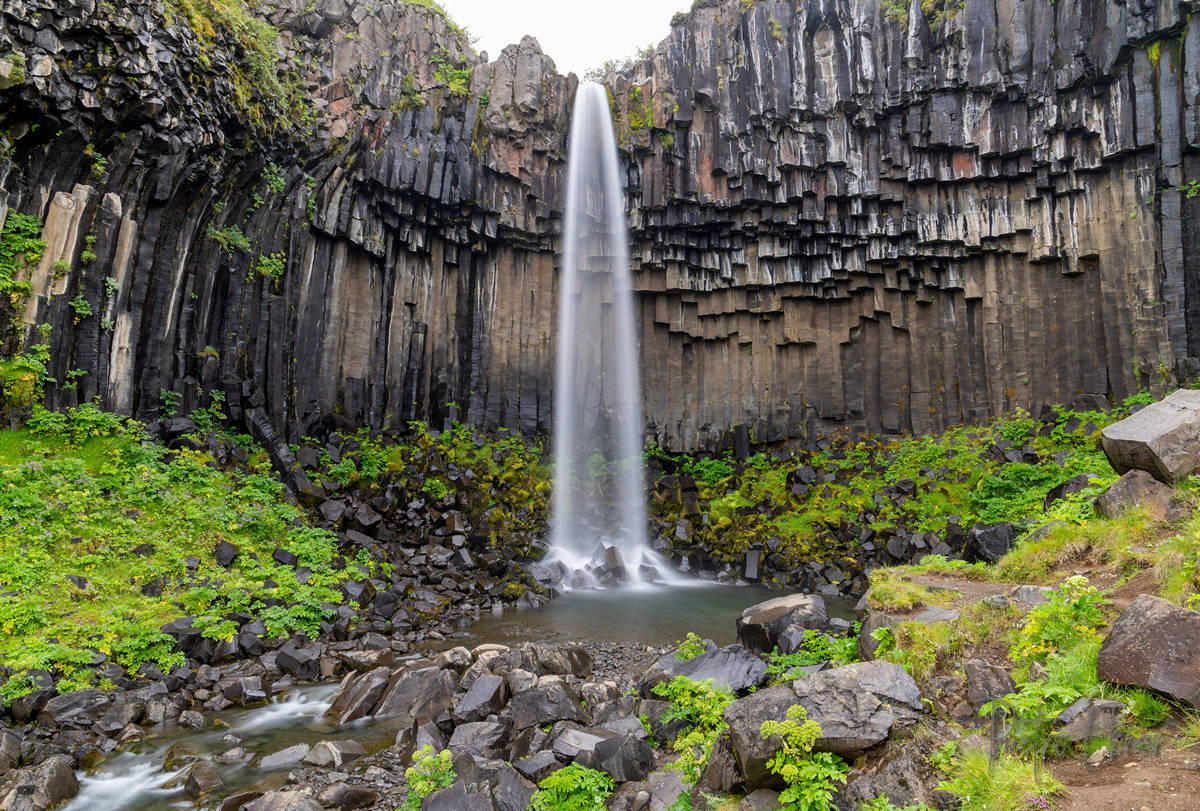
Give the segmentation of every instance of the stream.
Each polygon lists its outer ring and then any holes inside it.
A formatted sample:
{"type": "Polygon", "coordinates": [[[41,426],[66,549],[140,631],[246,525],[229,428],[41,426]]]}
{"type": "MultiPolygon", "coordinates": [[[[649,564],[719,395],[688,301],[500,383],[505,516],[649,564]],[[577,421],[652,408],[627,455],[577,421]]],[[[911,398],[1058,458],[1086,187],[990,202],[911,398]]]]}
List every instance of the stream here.
{"type": "MultiPolygon", "coordinates": [[[[190,731],[173,724],[153,729],[150,738],[119,752],[87,773],[80,772],[81,792],[63,808],[67,811],[144,811],[167,808],[194,808],[193,799],[182,789],[188,766],[171,773],[162,768],[163,757],[173,744],[189,742],[214,755],[233,747],[221,741],[231,731],[243,739],[238,745],[261,756],[296,744],[352,738],[372,753],[392,745],[400,724],[369,720],[336,728],[321,718],[337,690],[337,682],[288,690],[264,706],[208,714],[209,724],[204,730],[190,731]]],[[[736,619],[743,609],[783,593],[756,586],[729,586],[698,582],[694,585],[670,587],[638,586],[615,590],[571,592],[537,609],[511,609],[498,616],[485,616],[437,647],[464,646],[470,648],[490,642],[512,645],[520,642],[561,643],[583,640],[648,645],[671,644],[693,631],[722,645],[734,643],[736,619]]],[[[272,771],[244,764],[217,765],[227,794],[253,786],[258,790],[281,787],[293,765],[272,771]]],[[[853,618],[850,600],[825,599],[831,616],[853,618]]]]}

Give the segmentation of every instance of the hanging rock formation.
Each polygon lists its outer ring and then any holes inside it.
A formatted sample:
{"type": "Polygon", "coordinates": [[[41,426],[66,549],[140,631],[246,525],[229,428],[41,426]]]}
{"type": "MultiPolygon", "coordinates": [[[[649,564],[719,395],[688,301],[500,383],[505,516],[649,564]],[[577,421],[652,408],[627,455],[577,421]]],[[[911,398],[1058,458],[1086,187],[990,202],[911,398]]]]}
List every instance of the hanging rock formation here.
{"type": "MultiPolygon", "coordinates": [[[[1200,22],[1189,18],[1193,3],[1140,0],[938,0],[934,4],[841,0],[726,2],[680,14],[653,54],[605,77],[617,113],[630,208],[648,433],[669,449],[715,447],[741,424],[759,441],[781,441],[845,427],[917,432],[1086,393],[1121,398],[1147,385],[1160,388],[1200,369],[1197,190],[1200,185],[1200,22]]],[[[231,417],[257,408],[288,439],[333,419],[373,425],[456,416],[478,425],[549,431],[553,381],[555,266],[573,76],[563,77],[530,37],[487,62],[435,11],[392,2],[271,0],[265,7],[291,67],[282,82],[248,57],[257,45],[192,22],[177,3],[13,0],[0,14],[0,220],[15,212],[42,219],[47,247],[33,267],[21,268],[32,289],[15,299],[9,352],[39,342],[36,324],[50,324],[51,403],[64,406],[99,395],[108,407],[146,417],[159,413],[165,391],[177,391],[184,414],[222,390],[231,417]]]]}

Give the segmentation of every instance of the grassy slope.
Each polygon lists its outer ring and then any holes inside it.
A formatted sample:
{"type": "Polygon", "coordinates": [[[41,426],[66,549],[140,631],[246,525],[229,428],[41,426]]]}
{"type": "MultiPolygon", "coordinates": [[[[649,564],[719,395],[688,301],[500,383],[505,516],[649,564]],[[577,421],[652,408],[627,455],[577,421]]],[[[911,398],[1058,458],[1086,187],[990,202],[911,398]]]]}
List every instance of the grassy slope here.
{"type": "Polygon", "coordinates": [[[359,566],[336,572],[330,565],[336,552],[336,537],[303,525],[300,511],[282,498],[282,486],[264,473],[218,471],[204,454],[193,451],[166,452],[164,447],[142,442],[139,428],[86,406],[69,416],[41,413],[26,430],[0,432],[0,642],[0,660],[10,674],[0,693],[8,699],[31,688],[22,674],[29,669],[55,668],[60,690],[81,686],[91,674],[87,666],[96,651],[134,672],[146,660],[164,669],[182,661],[159,626],[183,614],[196,614],[213,638],[231,637],[235,627],[222,616],[233,610],[247,610],[265,620],[272,637],[301,629],[314,631],[322,616],[321,602],[341,602],[336,586],[346,578],[367,576],[359,566]],[[293,569],[275,563],[270,556],[278,546],[294,552],[314,573],[306,584],[297,583],[293,569]],[[230,570],[217,567],[212,549],[221,539],[234,543],[241,550],[230,570]],[[141,587],[161,577],[165,585],[161,597],[145,596],[141,587]],[[284,606],[264,607],[261,601],[274,597],[284,601],[284,606]],[[147,555],[133,553],[143,543],[154,547],[147,555]],[[69,580],[69,574],[87,579],[83,587],[69,580]],[[263,587],[268,578],[278,585],[263,587]]]}

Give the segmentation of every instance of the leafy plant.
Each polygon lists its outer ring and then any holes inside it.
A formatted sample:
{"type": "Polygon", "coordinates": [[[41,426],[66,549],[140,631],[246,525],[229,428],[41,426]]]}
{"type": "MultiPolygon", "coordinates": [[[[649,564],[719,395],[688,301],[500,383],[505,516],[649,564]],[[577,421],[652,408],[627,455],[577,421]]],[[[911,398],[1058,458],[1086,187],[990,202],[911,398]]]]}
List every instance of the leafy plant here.
{"type": "Polygon", "coordinates": [[[834,807],[832,800],[836,785],[845,783],[849,767],[836,755],[826,752],[812,752],[813,746],[822,733],[820,725],[807,717],[804,707],[798,704],[789,707],[784,721],[766,720],[761,726],[760,733],[764,739],[779,737],[782,747],[765,763],[768,769],[783,779],[787,786],[779,795],[780,807],[786,811],[825,811],[834,807]]]}
{"type": "Polygon", "coordinates": [[[606,801],[615,788],[612,778],[604,772],[588,768],[576,763],[572,763],[542,779],[538,784],[538,789],[532,796],[529,807],[530,811],[603,811],[606,807],[606,801]]]}
{"type": "Polygon", "coordinates": [[[249,240],[238,225],[232,225],[219,229],[213,225],[209,225],[206,236],[216,241],[231,257],[235,251],[248,254],[252,250],[249,240]]]}
{"type": "Polygon", "coordinates": [[[675,655],[675,658],[679,661],[688,661],[702,655],[706,650],[704,640],[694,633],[689,631],[684,640],[679,642],[675,655]]]}
{"type": "Polygon", "coordinates": [[[285,190],[286,184],[285,172],[272,161],[262,172],[262,178],[267,184],[269,191],[274,194],[280,194],[285,190]]]}
{"type": "Polygon", "coordinates": [[[714,687],[711,679],[698,681],[682,676],[677,676],[668,681],[654,686],[652,690],[655,694],[668,700],[669,706],[662,716],[662,721],[685,720],[688,725],[672,743],[672,748],[680,756],[667,766],[680,772],[680,777],[686,786],[694,785],[702,774],[718,735],[728,727],[724,719],[724,710],[734,699],[732,692],[714,687]]]}
{"type": "Polygon", "coordinates": [[[1107,601],[1099,590],[1089,584],[1084,576],[1074,575],[1048,594],[1048,602],[1031,609],[1027,622],[1020,630],[1017,641],[1010,653],[1010,658],[1019,665],[1028,665],[1034,661],[1043,662],[1056,651],[1098,634],[1097,626],[1103,621],[1103,608],[1107,601]]]}
{"type": "Polygon", "coordinates": [[[257,272],[267,276],[277,282],[282,279],[286,271],[287,263],[286,253],[282,252],[277,252],[269,255],[259,255],[256,265],[257,272]]]}
{"type": "Polygon", "coordinates": [[[93,310],[81,291],[74,298],[70,300],[69,305],[75,312],[75,321],[77,324],[80,319],[93,315],[93,310]]]}
{"type": "Polygon", "coordinates": [[[795,671],[799,668],[829,661],[834,667],[858,661],[858,649],[857,636],[841,637],[832,636],[816,630],[806,630],[801,647],[793,653],[783,655],[776,646],[770,654],[766,673],[772,685],[794,680],[798,675],[795,671]]]}
{"type": "Polygon", "coordinates": [[[436,753],[431,745],[427,744],[413,754],[413,764],[405,770],[407,792],[404,803],[400,807],[400,811],[419,811],[424,800],[430,795],[451,785],[456,777],[452,767],[450,750],[446,749],[436,753]]]}
{"type": "Polygon", "coordinates": [[[1045,797],[1061,794],[1062,786],[1047,769],[1036,769],[1033,763],[1003,752],[991,763],[986,752],[974,749],[968,751],[955,763],[952,776],[941,784],[938,788],[952,792],[960,798],[960,807],[966,811],[994,811],[1000,809],[1016,811],[1029,808],[1026,797],[1032,791],[1045,797]]]}

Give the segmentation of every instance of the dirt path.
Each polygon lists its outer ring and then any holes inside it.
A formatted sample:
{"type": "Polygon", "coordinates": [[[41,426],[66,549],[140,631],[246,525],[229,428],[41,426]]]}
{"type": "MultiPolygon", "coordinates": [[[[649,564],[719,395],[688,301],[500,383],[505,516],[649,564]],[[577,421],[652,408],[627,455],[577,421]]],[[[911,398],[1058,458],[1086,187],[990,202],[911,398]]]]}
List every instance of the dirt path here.
{"type": "Polygon", "coordinates": [[[1193,746],[1185,749],[1164,749],[1159,754],[1139,753],[1120,755],[1098,768],[1090,768],[1077,760],[1052,764],[1056,777],[1065,784],[1068,794],[1057,803],[1058,811],[1195,811],[1200,808],[1200,747],[1193,746]]]}

